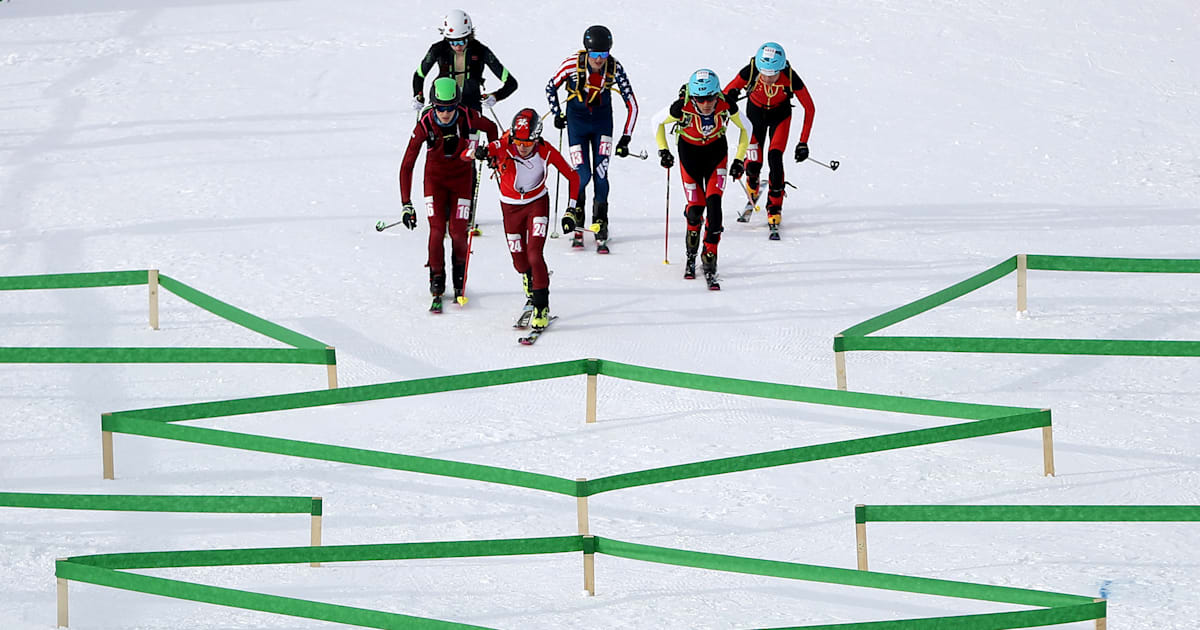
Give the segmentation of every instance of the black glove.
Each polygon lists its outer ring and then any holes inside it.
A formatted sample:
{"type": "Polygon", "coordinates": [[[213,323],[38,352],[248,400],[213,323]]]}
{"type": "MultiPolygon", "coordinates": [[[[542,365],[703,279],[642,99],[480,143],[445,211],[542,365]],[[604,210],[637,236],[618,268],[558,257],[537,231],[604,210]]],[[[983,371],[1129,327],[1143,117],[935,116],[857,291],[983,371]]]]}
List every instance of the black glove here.
{"type": "Polygon", "coordinates": [[[486,160],[488,157],[488,149],[486,144],[480,143],[476,148],[474,154],[474,158],[477,160],[486,160]]]}
{"type": "Polygon", "coordinates": [[[672,167],[675,161],[674,156],[670,153],[669,149],[660,149],[659,152],[661,166],[668,169],[672,167]]]}
{"type": "Polygon", "coordinates": [[[401,220],[403,225],[410,230],[416,229],[417,221],[416,213],[413,204],[410,202],[403,205],[403,211],[401,220]]]}
{"type": "Polygon", "coordinates": [[[730,167],[728,173],[733,179],[740,179],[744,172],[744,162],[740,159],[734,159],[730,167]]]}
{"type": "Polygon", "coordinates": [[[628,149],[631,138],[629,135],[622,135],[617,144],[615,150],[615,155],[618,157],[626,157],[630,154],[628,149]]]}
{"type": "Polygon", "coordinates": [[[490,169],[495,170],[499,168],[499,156],[489,153],[485,156],[486,164],[490,169]]]}
{"type": "Polygon", "coordinates": [[[561,223],[564,233],[574,232],[578,224],[581,223],[580,218],[575,207],[576,201],[571,199],[570,204],[564,213],[561,223]]]}
{"type": "Polygon", "coordinates": [[[797,145],[795,151],[795,162],[802,162],[809,158],[809,150],[806,142],[801,141],[797,145]]]}
{"type": "Polygon", "coordinates": [[[553,124],[555,128],[561,130],[567,128],[567,118],[565,113],[560,113],[555,116],[553,124]]]}

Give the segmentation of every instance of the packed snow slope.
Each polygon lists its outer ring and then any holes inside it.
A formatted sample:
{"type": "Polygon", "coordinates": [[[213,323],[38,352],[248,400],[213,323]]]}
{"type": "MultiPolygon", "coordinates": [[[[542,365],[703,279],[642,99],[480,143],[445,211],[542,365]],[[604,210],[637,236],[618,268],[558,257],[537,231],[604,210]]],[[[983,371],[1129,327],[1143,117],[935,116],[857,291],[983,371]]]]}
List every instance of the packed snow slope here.
{"type": "MultiPolygon", "coordinates": [[[[1200,10],[1194,2],[1067,1],[745,2],[463,3],[479,32],[521,84],[495,111],[504,125],[521,106],[545,111],[544,84],[592,23],[609,26],[642,108],[632,149],[653,152],[654,121],[694,69],[709,66],[727,81],[764,41],[780,41],[816,101],[811,156],[841,162],[839,171],[788,161],[782,241],[770,243],[762,213],[747,226],[728,219],[720,251],[721,292],[683,278],[682,190],[653,159],[613,162],[610,256],[547,242],[554,327],[532,348],[520,347],[510,326],[523,300],[503,238],[495,186],[483,183],[467,306],[429,315],[425,226],[376,233],[375,221],[400,219],[396,170],[413,125],[411,77],[448,5],[426,1],[192,0],[9,0],[0,3],[0,274],[9,275],[156,268],[211,295],[337,347],[341,385],[359,385],[591,357],[661,368],[819,387],[834,387],[833,335],[858,322],[956,282],[1017,253],[1194,259],[1200,197],[1200,10]]],[[[1042,477],[1038,431],[665,484],[599,495],[591,503],[592,532],[619,540],[806,563],[854,567],[854,504],[1200,504],[1200,364],[1185,358],[856,353],[849,355],[849,387],[859,391],[1053,409],[1058,477],[1042,477]]],[[[0,491],[165,494],[289,494],[325,497],[326,545],[573,534],[574,501],[532,490],[118,435],[116,481],[100,480],[99,416],[103,412],[322,388],[325,370],[312,365],[0,365],[0,491]]],[[[932,419],[698,393],[601,379],[599,424],[584,426],[582,378],[336,408],[204,421],[207,426],[502,466],[575,478],[934,426],[932,419]]],[[[163,571],[212,584],[503,628],[777,626],[879,620],[1001,610],[1001,606],[598,559],[597,596],[583,597],[577,557],[547,557],[163,571]]],[[[1107,597],[1113,629],[1191,628],[1200,614],[1197,524],[873,524],[874,570],[1107,597]]],[[[168,515],[0,509],[0,627],[49,628],[54,622],[53,558],[103,552],[307,544],[306,516],[168,515]]],[[[895,327],[894,334],[1200,340],[1200,277],[1034,272],[1028,317],[1015,317],[1013,283],[1007,280],[895,327]]],[[[275,346],[272,342],[165,295],[161,331],[147,329],[144,288],[9,292],[0,296],[0,346],[275,346]]],[[[316,628],[325,624],[76,584],[71,589],[72,628],[316,628]]],[[[744,201],[735,187],[725,197],[729,215],[744,201]]]]}

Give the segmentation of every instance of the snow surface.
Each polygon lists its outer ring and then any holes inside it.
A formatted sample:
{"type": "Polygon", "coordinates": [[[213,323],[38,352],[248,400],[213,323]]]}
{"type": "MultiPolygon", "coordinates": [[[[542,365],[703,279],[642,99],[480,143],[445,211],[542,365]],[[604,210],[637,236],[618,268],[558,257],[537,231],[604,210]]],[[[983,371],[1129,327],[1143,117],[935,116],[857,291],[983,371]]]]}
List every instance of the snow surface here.
{"type": "MultiPolygon", "coordinates": [[[[644,111],[632,148],[653,150],[651,119],[693,69],[708,65],[727,80],[764,40],[781,41],[817,103],[811,156],[843,163],[838,172],[791,163],[782,243],[768,242],[762,214],[749,226],[728,221],[721,248],[721,293],[682,280],[681,193],[673,181],[669,265],[663,265],[664,173],[653,160],[613,163],[611,256],[571,250],[565,238],[547,243],[556,327],[532,349],[518,346],[509,324],[522,300],[501,234],[495,189],[484,185],[468,307],[427,315],[425,229],[373,231],[377,219],[398,220],[397,167],[412,126],[410,76],[447,7],[430,1],[200,0],[9,0],[0,4],[0,268],[4,275],[155,268],[231,304],[337,346],[341,385],[357,385],[589,357],[724,376],[833,388],[832,336],[844,328],[974,274],[1016,253],[1194,258],[1200,193],[1200,8],[1189,0],[1032,2],[1023,0],[787,3],[646,2],[461,4],[522,87],[495,110],[504,122],[522,105],[544,110],[543,84],[590,23],[608,24],[644,111]]],[[[851,353],[849,387],[860,391],[1053,409],[1058,477],[1044,478],[1037,431],[618,491],[591,500],[592,532],[631,542],[853,568],[854,504],[1200,504],[1199,362],[1177,358],[851,353]]],[[[116,482],[100,480],[99,414],[108,411],[322,388],[322,367],[266,365],[4,365],[0,367],[0,491],[302,495],[325,497],[325,544],[529,537],[574,533],[574,502],[565,497],[480,483],[118,435],[116,482]]],[[[582,477],[928,426],[929,419],[705,394],[601,379],[600,423],[583,425],[582,377],[313,411],[208,421],[202,424],[582,477]]],[[[849,622],[1002,610],[1004,606],[682,569],[598,556],[597,596],[582,597],[577,556],[163,571],[185,579],[502,628],[735,627],[849,622]]],[[[1200,614],[1200,531],[1192,524],[872,524],[873,570],[1108,597],[1112,629],[1192,628],[1200,614]]],[[[53,558],[103,552],[307,544],[307,516],[166,515],[0,509],[0,619],[4,628],[50,628],[54,623],[53,558]]],[[[1014,317],[1013,283],[1007,280],[891,329],[892,333],[1199,340],[1200,278],[1030,272],[1030,316],[1014,317]]],[[[166,295],[160,332],[146,328],[144,288],[13,292],[0,295],[0,346],[277,345],[166,295]]],[[[327,624],[76,584],[71,587],[71,628],[311,628],[327,624]]]]}

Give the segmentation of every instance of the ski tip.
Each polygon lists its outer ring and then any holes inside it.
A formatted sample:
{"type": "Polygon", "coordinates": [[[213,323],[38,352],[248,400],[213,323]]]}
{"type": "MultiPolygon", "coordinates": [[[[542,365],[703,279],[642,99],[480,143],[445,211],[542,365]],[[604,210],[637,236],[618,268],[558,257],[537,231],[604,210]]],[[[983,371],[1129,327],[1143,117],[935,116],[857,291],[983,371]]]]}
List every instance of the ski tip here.
{"type": "Polygon", "coordinates": [[[464,306],[468,303],[468,298],[465,296],[460,296],[456,298],[456,301],[459,306],[464,306]]]}

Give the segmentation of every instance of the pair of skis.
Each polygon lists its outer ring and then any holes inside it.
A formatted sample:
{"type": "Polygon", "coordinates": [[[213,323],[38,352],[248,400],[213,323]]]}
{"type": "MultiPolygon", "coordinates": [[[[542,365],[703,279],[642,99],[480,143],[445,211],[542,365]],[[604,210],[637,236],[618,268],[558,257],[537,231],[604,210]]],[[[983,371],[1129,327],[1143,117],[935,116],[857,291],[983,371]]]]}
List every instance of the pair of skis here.
{"type": "MultiPolygon", "coordinates": [[[[516,321],[513,326],[514,329],[528,329],[534,312],[534,307],[531,299],[528,299],[516,321]]],[[[529,335],[518,338],[518,342],[523,345],[533,345],[541,335],[558,317],[556,316],[551,316],[546,327],[541,329],[534,329],[529,335]]]]}

